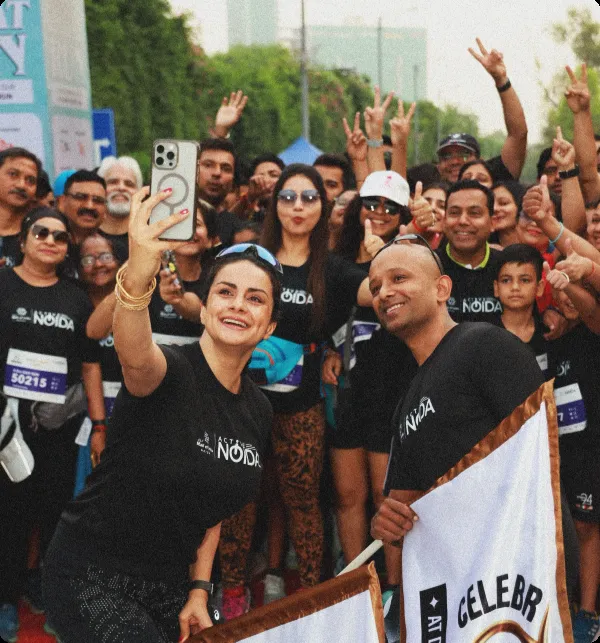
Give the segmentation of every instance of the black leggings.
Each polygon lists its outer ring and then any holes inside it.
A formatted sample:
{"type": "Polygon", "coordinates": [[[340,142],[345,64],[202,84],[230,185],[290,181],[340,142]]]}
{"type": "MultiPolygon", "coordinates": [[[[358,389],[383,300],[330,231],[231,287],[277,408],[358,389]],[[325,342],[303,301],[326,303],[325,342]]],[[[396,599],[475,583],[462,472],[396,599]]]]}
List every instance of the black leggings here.
{"type": "Polygon", "coordinates": [[[188,580],[183,578],[181,582],[154,580],[108,569],[85,560],[61,544],[63,524],[59,523],[56,535],[48,550],[43,570],[43,587],[47,619],[62,643],[169,643],[178,641],[180,633],[178,617],[188,598],[188,580]]]}

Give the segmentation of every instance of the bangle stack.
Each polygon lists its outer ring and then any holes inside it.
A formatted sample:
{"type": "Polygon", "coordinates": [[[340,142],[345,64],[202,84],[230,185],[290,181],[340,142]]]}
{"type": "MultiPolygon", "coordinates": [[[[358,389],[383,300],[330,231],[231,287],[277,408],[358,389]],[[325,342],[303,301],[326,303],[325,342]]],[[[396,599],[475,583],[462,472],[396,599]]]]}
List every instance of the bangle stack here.
{"type": "Polygon", "coordinates": [[[123,284],[124,273],[128,264],[124,264],[117,273],[116,278],[115,295],[118,302],[124,309],[131,311],[140,311],[145,309],[148,307],[157,284],[156,277],[154,277],[147,292],[140,297],[133,296],[126,291],[123,284]]]}

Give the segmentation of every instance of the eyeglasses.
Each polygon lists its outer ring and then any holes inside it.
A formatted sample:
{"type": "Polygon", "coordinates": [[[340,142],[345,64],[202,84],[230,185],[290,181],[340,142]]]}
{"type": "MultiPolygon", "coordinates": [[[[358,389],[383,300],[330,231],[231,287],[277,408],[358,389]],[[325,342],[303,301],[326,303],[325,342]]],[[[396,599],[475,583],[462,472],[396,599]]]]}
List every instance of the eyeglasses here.
{"type": "Polygon", "coordinates": [[[75,192],[77,193],[66,193],[66,196],[70,197],[74,200],[80,203],[87,202],[90,198],[94,205],[102,206],[106,205],[106,199],[103,197],[95,195],[91,195],[86,193],[75,192]]]}
{"type": "Polygon", "coordinates": [[[398,245],[406,242],[410,243],[414,242],[427,248],[434,259],[441,275],[445,275],[443,266],[439,257],[433,250],[425,238],[418,234],[414,234],[410,233],[410,234],[399,235],[390,241],[383,245],[375,255],[375,257],[387,248],[393,245],[398,245]]]}
{"type": "Polygon", "coordinates": [[[250,255],[268,264],[279,273],[283,275],[283,269],[280,263],[270,252],[260,245],[249,243],[239,243],[223,250],[217,254],[216,259],[222,258],[233,254],[250,255]]]}
{"type": "Polygon", "coordinates": [[[472,157],[475,155],[471,152],[466,150],[459,152],[439,152],[438,155],[439,161],[444,161],[458,159],[464,162],[468,161],[472,157]]]}
{"type": "Polygon", "coordinates": [[[47,227],[39,224],[33,224],[31,227],[31,234],[38,240],[45,240],[51,235],[55,243],[64,244],[69,244],[70,236],[68,232],[63,230],[51,230],[47,227]]]}
{"type": "Polygon", "coordinates": [[[385,214],[392,216],[398,215],[400,213],[402,206],[394,202],[389,200],[385,200],[383,204],[381,204],[377,197],[366,197],[362,199],[362,204],[368,211],[373,212],[377,211],[380,205],[382,205],[384,210],[385,214]]]}
{"type": "Polygon", "coordinates": [[[91,267],[98,261],[103,265],[109,264],[113,262],[115,258],[111,252],[104,252],[96,255],[94,254],[90,254],[82,256],[80,260],[82,266],[87,267],[91,267]]]}
{"type": "Polygon", "coordinates": [[[316,203],[320,200],[319,192],[315,189],[310,189],[304,190],[299,194],[296,191],[289,189],[279,191],[277,198],[282,205],[290,206],[295,205],[299,196],[303,204],[308,205],[316,203]]]}

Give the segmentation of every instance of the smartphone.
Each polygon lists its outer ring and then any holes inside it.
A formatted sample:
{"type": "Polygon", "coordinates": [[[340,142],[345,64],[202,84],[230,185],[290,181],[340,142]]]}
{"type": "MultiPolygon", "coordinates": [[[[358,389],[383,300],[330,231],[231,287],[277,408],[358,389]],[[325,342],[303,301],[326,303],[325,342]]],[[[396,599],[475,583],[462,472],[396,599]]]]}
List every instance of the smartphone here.
{"type": "Polygon", "coordinates": [[[152,156],[151,196],[167,188],[173,189],[171,196],[154,207],[150,217],[150,224],[161,220],[184,209],[188,209],[190,215],[184,220],[168,229],[161,235],[160,239],[166,240],[189,241],[194,237],[196,225],[197,171],[200,152],[200,147],[198,142],[168,139],[162,139],[154,141],[152,156]]]}
{"type": "Polygon", "coordinates": [[[162,268],[169,270],[170,273],[175,275],[174,285],[177,286],[182,293],[184,292],[183,282],[180,275],[179,271],[177,267],[175,253],[171,250],[166,250],[162,253],[161,260],[162,268]]]}

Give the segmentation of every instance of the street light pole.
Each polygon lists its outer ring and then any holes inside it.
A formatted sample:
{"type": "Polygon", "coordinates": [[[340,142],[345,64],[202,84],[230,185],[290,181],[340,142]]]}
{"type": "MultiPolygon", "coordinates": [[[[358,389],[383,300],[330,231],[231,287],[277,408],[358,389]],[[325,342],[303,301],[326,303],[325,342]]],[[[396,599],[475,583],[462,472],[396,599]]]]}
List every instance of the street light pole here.
{"type": "Polygon", "coordinates": [[[301,67],[301,72],[302,126],[303,137],[310,142],[309,100],[308,73],[307,69],[308,63],[308,58],[306,44],[305,6],[304,0],[301,0],[301,59],[300,63],[301,67]]]}

